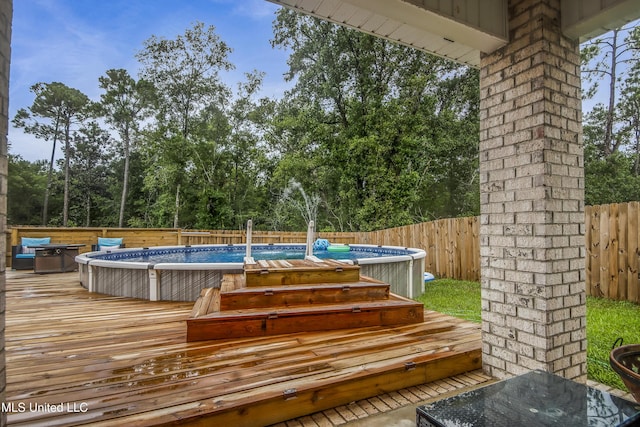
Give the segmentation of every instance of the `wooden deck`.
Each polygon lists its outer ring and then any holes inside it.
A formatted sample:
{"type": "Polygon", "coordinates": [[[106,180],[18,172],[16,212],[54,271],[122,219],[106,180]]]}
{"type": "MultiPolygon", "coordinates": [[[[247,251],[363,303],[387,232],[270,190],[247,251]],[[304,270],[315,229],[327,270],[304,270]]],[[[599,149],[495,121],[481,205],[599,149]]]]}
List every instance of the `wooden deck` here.
{"type": "Polygon", "coordinates": [[[275,336],[186,343],[186,322],[194,303],[149,302],[90,293],[80,286],[76,273],[37,275],[30,272],[7,272],[6,347],[7,371],[7,402],[15,406],[8,416],[9,425],[21,426],[92,425],[204,425],[255,426],[268,425],[327,410],[336,413],[332,408],[436,380],[480,368],[480,326],[432,312],[426,312],[424,323],[391,327],[372,327],[334,331],[308,332],[275,336]]]}

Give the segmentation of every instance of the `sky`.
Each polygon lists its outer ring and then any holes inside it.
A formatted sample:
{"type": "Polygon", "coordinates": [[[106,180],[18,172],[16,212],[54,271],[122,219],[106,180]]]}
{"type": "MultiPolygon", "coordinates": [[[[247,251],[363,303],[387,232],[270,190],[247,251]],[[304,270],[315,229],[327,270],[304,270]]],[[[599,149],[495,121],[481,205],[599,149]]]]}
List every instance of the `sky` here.
{"type": "MultiPolygon", "coordinates": [[[[125,68],[133,77],[137,77],[139,65],[134,55],[143,48],[143,42],[153,35],[170,39],[182,34],[197,21],[214,26],[219,37],[234,50],[229,58],[236,68],[222,77],[232,89],[244,79],[244,73],[257,69],[266,73],[261,96],[278,97],[291,85],[284,81],[283,75],[288,69],[286,64],[288,52],[271,48],[272,26],[278,6],[263,0],[16,0],[13,5],[12,51],[9,116],[11,121],[18,109],[31,107],[35,96],[29,89],[35,83],[56,81],[79,90],[96,102],[102,92],[98,85],[98,78],[110,69],[125,68]]],[[[43,160],[50,158],[51,142],[38,140],[9,124],[9,152],[30,161],[43,160]]]]}

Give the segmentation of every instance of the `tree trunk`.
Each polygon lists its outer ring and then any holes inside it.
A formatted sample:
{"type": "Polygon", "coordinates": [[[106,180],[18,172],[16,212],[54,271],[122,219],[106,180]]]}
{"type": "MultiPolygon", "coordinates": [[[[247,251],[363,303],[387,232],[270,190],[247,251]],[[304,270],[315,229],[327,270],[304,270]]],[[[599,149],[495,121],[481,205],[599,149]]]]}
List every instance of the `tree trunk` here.
{"type": "Polygon", "coordinates": [[[635,137],[636,141],[634,166],[633,167],[634,175],[638,176],[639,174],[640,176],[640,129],[637,125],[635,128],[635,137]]]}
{"type": "Polygon", "coordinates": [[[69,198],[70,165],[70,124],[65,125],[65,146],[64,153],[65,157],[64,166],[64,190],[63,213],[63,225],[65,228],[68,224],[69,198]]]}
{"type": "Polygon", "coordinates": [[[618,37],[619,29],[615,29],[613,32],[613,38],[611,48],[612,48],[611,55],[611,72],[609,86],[609,100],[607,112],[604,142],[604,146],[605,154],[607,157],[617,150],[617,144],[613,144],[613,129],[616,89],[616,82],[617,78],[616,73],[617,59],[618,37]]]}
{"type": "Polygon", "coordinates": [[[56,136],[54,136],[53,146],[50,159],[49,166],[47,184],[45,189],[43,205],[42,220],[42,225],[45,226],[47,225],[48,217],[48,207],[49,197],[52,181],[54,160],[55,158],[56,136]]]}
{"type": "Polygon", "coordinates": [[[85,227],[90,227],[91,209],[91,197],[89,193],[90,192],[87,192],[86,197],[85,204],[86,202],[86,210],[85,227]]]}
{"type": "Polygon", "coordinates": [[[175,205],[174,220],[173,227],[175,228],[179,228],[179,214],[180,194],[180,184],[177,184],[175,200],[175,205]]]}
{"type": "Polygon", "coordinates": [[[123,228],[124,218],[124,214],[128,190],[129,170],[130,155],[129,148],[130,145],[128,128],[125,130],[124,151],[124,156],[125,162],[124,166],[123,187],[122,191],[120,207],[119,218],[118,224],[119,228],[123,228]]]}
{"type": "Polygon", "coordinates": [[[45,190],[43,205],[42,220],[42,225],[45,226],[47,225],[48,217],[48,208],[49,198],[52,181],[54,161],[55,161],[55,151],[56,149],[58,132],[57,132],[59,124],[59,118],[56,118],[55,131],[53,141],[53,145],[50,158],[48,174],[47,183],[45,190]]]}

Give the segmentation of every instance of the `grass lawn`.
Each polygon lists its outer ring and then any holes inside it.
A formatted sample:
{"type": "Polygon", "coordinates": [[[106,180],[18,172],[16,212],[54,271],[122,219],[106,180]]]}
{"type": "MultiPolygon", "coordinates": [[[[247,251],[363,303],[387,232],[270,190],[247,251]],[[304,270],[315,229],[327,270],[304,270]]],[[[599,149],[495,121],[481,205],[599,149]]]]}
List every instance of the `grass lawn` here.
{"type": "MultiPolygon", "coordinates": [[[[623,390],[627,390],[620,378],[611,368],[609,364],[609,354],[613,344],[617,338],[622,337],[625,344],[631,344],[640,343],[640,305],[624,301],[615,301],[604,299],[587,297],[587,367],[589,379],[623,390]]],[[[424,304],[425,308],[476,322],[481,322],[481,306],[480,283],[445,279],[439,279],[425,284],[425,292],[418,300],[424,304]]]]}

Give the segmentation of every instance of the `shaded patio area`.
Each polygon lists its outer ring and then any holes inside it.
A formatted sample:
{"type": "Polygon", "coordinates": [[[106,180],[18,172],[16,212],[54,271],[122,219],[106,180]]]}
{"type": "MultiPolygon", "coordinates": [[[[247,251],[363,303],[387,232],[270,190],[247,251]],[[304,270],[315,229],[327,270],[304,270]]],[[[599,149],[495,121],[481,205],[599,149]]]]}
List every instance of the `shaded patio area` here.
{"type": "Polygon", "coordinates": [[[8,421],[10,425],[161,425],[172,424],[249,426],[274,424],[289,421],[284,425],[306,425],[297,418],[332,420],[337,425],[488,381],[489,377],[476,370],[481,366],[480,326],[433,312],[425,312],[425,322],[406,326],[363,328],[215,341],[185,342],[186,323],[193,303],[151,302],[90,293],[80,286],[77,274],[36,275],[30,272],[8,272],[6,330],[7,380],[8,421]]]}

